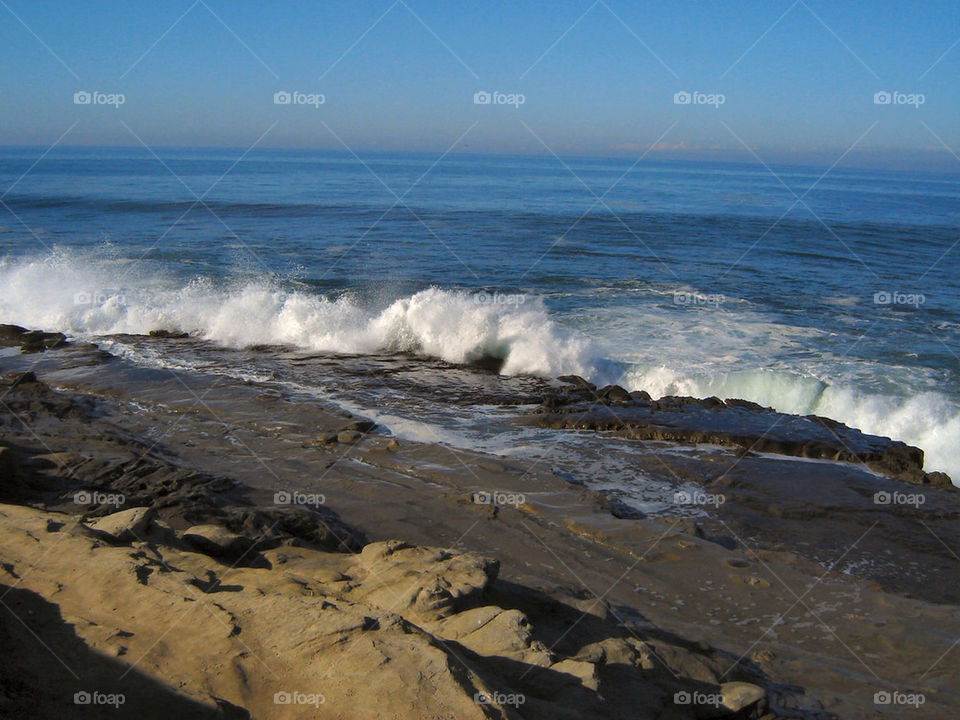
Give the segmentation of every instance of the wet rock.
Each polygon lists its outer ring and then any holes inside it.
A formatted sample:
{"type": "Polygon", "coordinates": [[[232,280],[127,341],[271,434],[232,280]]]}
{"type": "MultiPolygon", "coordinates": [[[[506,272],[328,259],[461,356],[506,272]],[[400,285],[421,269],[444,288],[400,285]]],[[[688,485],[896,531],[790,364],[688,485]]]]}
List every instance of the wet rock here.
{"type": "MultiPolygon", "coordinates": [[[[554,429],[591,430],[617,433],[634,440],[731,446],[736,450],[851,463],[865,463],[872,470],[899,480],[916,484],[953,487],[946,475],[923,472],[923,450],[889,438],[867,434],[827,418],[779,413],[745,401],[734,400],[725,402],[714,397],[703,400],[684,396],[665,396],[651,403],[641,402],[641,396],[627,393],[617,386],[607,386],[595,394],[577,391],[568,394],[567,402],[556,407],[537,406],[525,422],[554,429]],[[618,401],[616,412],[597,406],[596,396],[611,402],[615,398],[628,398],[623,402],[618,401]]],[[[566,376],[566,382],[575,385],[586,382],[576,376],[566,376]]]]}
{"type": "Polygon", "coordinates": [[[757,412],[773,412],[772,408],[762,406],[754,402],[741,399],[727,399],[724,404],[730,407],[738,407],[757,412]]]}
{"type": "Polygon", "coordinates": [[[363,433],[369,433],[376,429],[377,425],[375,422],[369,420],[362,419],[351,422],[342,429],[344,430],[351,430],[363,433]]]}
{"type": "Polygon", "coordinates": [[[188,333],[182,331],[178,331],[163,329],[157,329],[149,331],[149,336],[157,338],[172,339],[182,339],[190,337],[188,333]]]}
{"type": "Polygon", "coordinates": [[[596,385],[592,384],[581,377],[576,375],[565,375],[557,378],[557,380],[573,386],[578,389],[593,391],[596,391],[596,385]]]}
{"type": "Polygon", "coordinates": [[[47,333],[35,330],[26,332],[19,336],[20,348],[22,353],[29,353],[42,352],[48,349],[58,347],[66,343],[66,336],[62,333],[47,333]]]}
{"type": "Polygon", "coordinates": [[[106,516],[89,523],[88,527],[98,535],[110,541],[117,542],[127,542],[142,539],[146,533],[154,514],[153,510],[148,507],[135,507],[106,516]]]}
{"type": "Polygon", "coordinates": [[[647,516],[645,513],[619,500],[614,500],[610,502],[610,514],[622,520],[641,520],[647,516]]]}
{"type": "Polygon", "coordinates": [[[546,409],[554,409],[559,407],[563,404],[561,398],[556,395],[552,394],[548,394],[543,397],[541,402],[541,406],[546,409]]]}
{"type": "Polygon", "coordinates": [[[623,388],[617,385],[611,385],[603,388],[597,393],[598,397],[607,402],[630,402],[632,399],[631,395],[623,388]]]}
{"type": "Polygon", "coordinates": [[[504,358],[491,355],[485,355],[468,363],[471,367],[494,374],[500,374],[500,373],[505,362],[504,358]]]}
{"type": "Polygon", "coordinates": [[[358,441],[363,438],[364,433],[354,430],[342,430],[337,433],[337,443],[350,444],[358,441]]]}
{"type": "Polygon", "coordinates": [[[20,344],[22,335],[28,332],[26,328],[10,324],[0,324],[0,346],[15,346],[20,344]]]}
{"type": "Polygon", "coordinates": [[[10,387],[11,390],[23,385],[35,384],[39,382],[34,372],[30,371],[14,374],[10,387]]]}

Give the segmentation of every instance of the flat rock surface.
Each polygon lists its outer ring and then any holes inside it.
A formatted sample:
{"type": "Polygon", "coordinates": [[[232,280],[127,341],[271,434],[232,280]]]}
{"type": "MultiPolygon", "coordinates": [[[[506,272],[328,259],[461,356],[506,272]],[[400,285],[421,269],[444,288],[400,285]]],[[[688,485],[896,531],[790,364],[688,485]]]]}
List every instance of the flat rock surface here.
{"type": "MultiPolygon", "coordinates": [[[[12,715],[71,716],[73,691],[115,688],[120,675],[138,683],[128,694],[154,700],[127,707],[154,716],[366,717],[382,706],[386,717],[407,717],[412,703],[422,717],[710,717],[717,709],[676,699],[716,700],[724,682],[744,682],[764,689],[769,717],[870,718],[917,712],[928,718],[954,718],[958,694],[960,611],[951,579],[957,572],[957,492],[913,484],[860,464],[631,439],[644,452],[630,456],[638,483],[659,482],[698,501],[723,495],[723,503],[673,501],[656,513],[613,514],[615,494],[564,480],[547,463],[404,438],[398,443],[379,429],[350,446],[317,441],[361,418],[329,404],[286,393],[283,386],[133,367],[94,348],[68,345],[36,356],[0,355],[0,369],[21,372],[32,367],[39,381],[23,383],[4,375],[0,450],[3,599],[11,612],[0,625],[8,648],[3,699],[12,715]],[[117,512],[109,497],[156,512],[145,543],[106,544],[75,525],[117,512]],[[250,540],[257,562],[212,556],[183,540],[183,532],[200,524],[250,540]],[[921,710],[874,703],[883,693],[924,696],[921,710]],[[323,707],[272,702],[282,692],[325,697],[323,707]],[[77,503],[77,492],[95,490],[100,504],[77,503]],[[81,684],[29,631],[60,653],[81,684]],[[924,503],[899,502],[909,493],[923,493],[924,503]],[[877,502],[882,491],[898,501],[877,502]]],[[[534,406],[517,405],[511,412],[523,419],[534,406]]],[[[414,361],[406,359],[400,373],[414,374],[414,361]]],[[[465,389],[469,371],[453,369],[465,389]]],[[[386,379],[391,361],[375,361],[386,379]]],[[[621,452],[607,443],[597,453],[621,452]]]]}

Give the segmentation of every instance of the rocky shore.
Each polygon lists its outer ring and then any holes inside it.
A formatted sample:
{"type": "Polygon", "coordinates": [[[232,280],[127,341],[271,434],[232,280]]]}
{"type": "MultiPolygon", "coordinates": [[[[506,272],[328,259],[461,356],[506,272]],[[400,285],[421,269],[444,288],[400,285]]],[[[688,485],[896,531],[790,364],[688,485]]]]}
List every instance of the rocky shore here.
{"type": "MultiPolygon", "coordinates": [[[[482,369],[430,366],[431,379],[448,372],[456,402],[491,401],[513,411],[516,425],[607,436],[643,444],[635,471],[669,478],[679,495],[674,513],[633,511],[614,495],[565,481],[546,465],[394,436],[373,421],[266,381],[229,382],[214,374],[137,367],[96,347],[5,326],[0,333],[0,459],[0,634],[7,650],[0,666],[0,717],[508,718],[949,718],[960,699],[960,658],[951,651],[960,631],[956,577],[960,496],[944,475],[924,473],[920,451],[819,418],[786,417],[744,402],[651,397],[568,378],[514,385],[482,369]]],[[[402,380],[410,358],[323,358],[354,386],[402,380]]],[[[190,342],[172,332],[143,342],[190,342]]]]}

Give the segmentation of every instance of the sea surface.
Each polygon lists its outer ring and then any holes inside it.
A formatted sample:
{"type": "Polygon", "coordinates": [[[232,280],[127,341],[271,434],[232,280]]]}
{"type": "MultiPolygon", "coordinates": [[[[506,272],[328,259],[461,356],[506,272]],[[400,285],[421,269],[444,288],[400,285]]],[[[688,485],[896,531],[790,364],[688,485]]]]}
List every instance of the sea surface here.
{"type": "MultiPolygon", "coordinates": [[[[745,398],[787,412],[826,415],[868,432],[908,441],[926,451],[926,469],[960,475],[960,175],[727,164],[690,164],[579,158],[334,153],[305,151],[54,148],[0,148],[0,320],[89,338],[166,328],[186,331],[229,349],[263,344],[353,354],[407,351],[458,363],[489,356],[503,358],[503,374],[554,376],[569,373],[652,393],[745,398]]],[[[144,364],[191,367],[190,357],[166,355],[114,338],[108,348],[144,364]]],[[[389,417],[414,435],[417,423],[445,421],[394,408],[389,417]]],[[[305,389],[323,395],[325,384],[303,372],[290,374],[305,389]]],[[[224,354],[225,373],[258,373],[224,354]]]]}

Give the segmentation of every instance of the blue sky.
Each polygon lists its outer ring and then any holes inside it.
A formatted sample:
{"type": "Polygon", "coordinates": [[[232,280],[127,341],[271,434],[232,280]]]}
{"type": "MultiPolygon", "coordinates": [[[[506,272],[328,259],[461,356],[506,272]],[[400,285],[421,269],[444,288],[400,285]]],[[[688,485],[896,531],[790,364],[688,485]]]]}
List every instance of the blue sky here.
{"type": "Polygon", "coordinates": [[[171,0],[163,3],[86,1],[0,0],[0,145],[118,145],[345,148],[361,153],[379,150],[580,155],[732,160],[821,165],[841,164],[960,171],[960,2],[934,0],[920,2],[803,0],[656,2],[593,0],[528,2],[409,0],[307,2],[227,0],[171,0]],[[473,103],[478,90],[523,95],[523,105],[473,103]],[[277,90],[323,95],[324,104],[274,104],[277,90]],[[123,105],[73,103],[77,91],[124,95],[123,105]],[[701,92],[704,103],[675,104],[675,92],[701,92]],[[899,92],[890,104],[874,104],[875,92],[899,92]]]}

